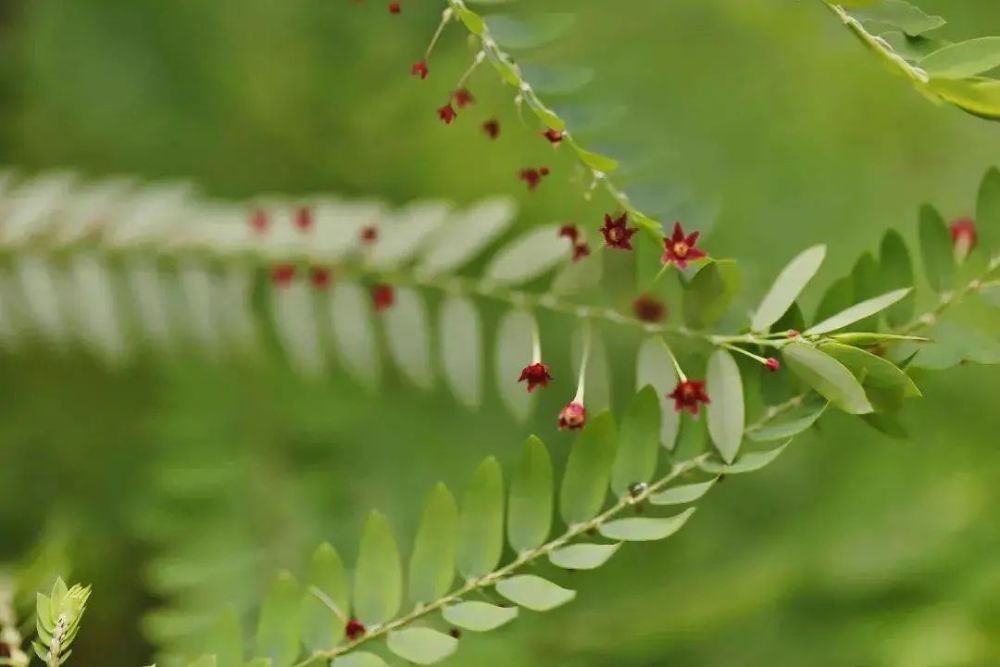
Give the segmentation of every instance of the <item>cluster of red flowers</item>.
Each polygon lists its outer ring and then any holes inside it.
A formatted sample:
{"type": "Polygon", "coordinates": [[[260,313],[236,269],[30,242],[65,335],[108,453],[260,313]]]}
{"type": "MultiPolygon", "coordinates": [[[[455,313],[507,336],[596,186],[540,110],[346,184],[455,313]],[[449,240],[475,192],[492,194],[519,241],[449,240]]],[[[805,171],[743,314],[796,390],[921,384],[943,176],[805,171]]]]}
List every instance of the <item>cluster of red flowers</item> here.
{"type": "Polygon", "coordinates": [[[572,260],[576,262],[590,255],[590,249],[588,244],[584,241],[580,240],[580,233],[578,228],[574,225],[564,225],[560,228],[558,236],[567,238],[570,242],[573,251],[572,260]]]}
{"type": "Polygon", "coordinates": [[[550,170],[545,165],[538,168],[525,168],[520,171],[518,178],[526,183],[530,191],[534,191],[539,185],[544,177],[549,176],[550,170]]]}

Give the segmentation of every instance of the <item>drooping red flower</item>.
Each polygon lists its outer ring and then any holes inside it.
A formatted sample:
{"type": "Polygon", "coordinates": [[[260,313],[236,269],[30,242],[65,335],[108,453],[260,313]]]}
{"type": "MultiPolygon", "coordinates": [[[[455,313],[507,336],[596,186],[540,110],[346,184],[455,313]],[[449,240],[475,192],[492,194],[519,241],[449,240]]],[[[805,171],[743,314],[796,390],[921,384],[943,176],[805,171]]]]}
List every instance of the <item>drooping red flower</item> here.
{"type": "Polygon", "coordinates": [[[453,94],[453,99],[459,108],[463,108],[474,103],[475,99],[469,90],[464,88],[456,90],[453,94]]]}
{"type": "Polygon", "coordinates": [[[269,226],[269,219],[267,214],[263,209],[257,208],[252,213],[249,222],[251,229],[256,233],[260,235],[264,234],[267,230],[269,226]]]}
{"type": "Polygon", "coordinates": [[[666,305],[661,301],[647,294],[641,294],[632,304],[635,317],[641,321],[653,323],[662,321],[666,315],[666,305]]]}
{"type": "Polygon", "coordinates": [[[537,169],[533,168],[528,168],[522,169],[519,173],[519,179],[525,182],[530,190],[534,191],[542,181],[542,178],[549,174],[549,169],[543,166],[537,169]]]}
{"type": "Polygon", "coordinates": [[[541,134],[553,145],[558,145],[562,141],[564,137],[564,132],[550,128],[541,134]]]}
{"type": "Polygon", "coordinates": [[[377,312],[382,312],[393,306],[395,298],[393,286],[384,284],[376,284],[372,290],[372,297],[374,306],[377,312]]]}
{"type": "Polygon", "coordinates": [[[771,357],[766,359],[765,363],[765,367],[771,372],[776,372],[780,369],[781,365],[778,359],[771,357]]]}
{"type": "Polygon", "coordinates": [[[495,119],[491,119],[484,122],[482,126],[484,132],[492,139],[496,139],[500,133],[500,123],[495,119]]]}
{"type": "Polygon", "coordinates": [[[711,403],[706,392],[705,381],[681,380],[677,385],[673,392],[666,396],[675,401],[675,411],[687,410],[693,415],[697,416],[699,412],[700,404],[706,404],[711,403]]]}
{"type": "Polygon", "coordinates": [[[529,365],[522,370],[518,382],[527,382],[527,391],[530,393],[538,386],[545,388],[552,379],[547,365],[541,362],[537,362],[529,365]]]}
{"type": "Polygon", "coordinates": [[[572,261],[577,262],[590,255],[590,248],[586,242],[573,244],[573,252],[572,261]]]}
{"type": "Polygon", "coordinates": [[[427,78],[429,74],[429,70],[426,61],[422,60],[412,65],[411,70],[411,75],[415,76],[419,76],[422,80],[427,78]]]}
{"type": "Polygon", "coordinates": [[[345,630],[345,635],[349,641],[355,641],[364,635],[367,631],[366,627],[357,618],[352,618],[346,623],[345,630]]]}
{"type": "Polygon", "coordinates": [[[606,247],[628,250],[632,250],[631,238],[639,230],[627,226],[628,218],[627,213],[622,213],[618,218],[612,218],[610,214],[605,214],[604,219],[604,224],[600,229],[605,239],[606,247]]]}
{"type": "Polygon", "coordinates": [[[324,289],[329,286],[331,279],[331,273],[328,268],[320,267],[313,267],[310,272],[310,281],[313,286],[318,289],[324,289]]]}
{"type": "Polygon", "coordinates": [[[978,239],[978,234],[974,221],[970,218],[966,217],[957,220],[952,223],[950,227],[953,243],[954,255],[957,262],[962,263],[972,250],[976,247],[978,239]]]}
{"type": "Polygon", "coordinates": [[[399,2],[391,2],[388,7],[390,14],[401,14],[401,6],[399,2]]]}
{"type": "Polygon", "coordinates": [[[284,287],[290,285],[294,279],[296,274],[296,268],[294,264],[277,264],[272,267],[271,275],[272,283],[279,287],[284,287]]]}
{"type": "Polygon", "coordinates": [[[665,250],[661,260],[665,264],[672,262],[681,270],[687,267],[688,262],[703,258],[707,256],[705,252],[695,246],[700,233],[696,231],[686,236],[680,222],[675,222],[672,236],[663,238],[665,250]]]}
{"type": "Polygon", "coordinates": [[[378,239],[379,232],[377,226],[373,225],[368,225],[361,228],[359,235],[361,242],[368,245],[374,244],[378,239]]]}
{"type": "Polygon", "coordinates": [[[580,402],[573,401],[568,404],[560,411],[558,419],[558,426],[560,430],[577,430],[582,429],[586,421],[586,411],[584,406],[580,402]]]}
{"type": "Polygon", "coordinates": [[[457,118],[457,114],[453,106],[449,103],[441,107],[437,111],[438,117],[446,124],[450,124],[457,118]]]}
{"type": "Polygon", "coordinates": [[[559,237],[567,237],[570,241],[575,243],[579,237],[579,228],[575,225],[567,224],[560,227],[558,234],[559,237]]]}
{"type": "Polygon", "coordinates": [[[313,212],[311,208],[303,206],[296,209],[294,216],[294,221],[297,228],[304,232],[312,228],[314,221],[313,212]]]}

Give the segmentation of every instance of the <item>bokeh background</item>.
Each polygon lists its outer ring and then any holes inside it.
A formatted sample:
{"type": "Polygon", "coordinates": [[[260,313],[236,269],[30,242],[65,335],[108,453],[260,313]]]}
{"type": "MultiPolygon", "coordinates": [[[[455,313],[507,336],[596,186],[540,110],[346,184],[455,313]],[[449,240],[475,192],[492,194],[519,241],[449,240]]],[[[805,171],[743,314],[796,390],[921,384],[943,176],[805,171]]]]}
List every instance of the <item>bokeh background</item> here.
{"type": "MultiPolygon", "coordinates": [[[[276,567],[296,568],[313,545],[328,538],[352,561],[361,521],[371,507],[386,512],[407,545],[425,492],[439,479],[460,490],[477,461],[492,453],[509,466],[530,429],[564,452],[572,439],[555,431],[551,417],[564,397],[547,395],[535,423],[515,425],[502,410],[460,411],[444,390],[420,394],[392,376],[377,396],[367,395],[336,371],[324,382],[301,380],[277,360],[246,367],[212,366],[196,358],[142,359],[113,372],[82,355],[55,355],[41,350],[0,357],[0,560],[19,558],[40,542],[62,540],[73,564],[73,578],[96,586],[73,664],[139,665],[183,639],[224,604],[256,600],[276,567]]],[[[462,203],[502,192],[519,198],[521,227],[573,218],[599,224],[561,171],[530,197],[514,176],[523,165],[569,163],[516,121],[508,92],[484,69],[469,82],[478,104],[450,128],[433,114],[471,57],[462,30],[448,30],[432,60],[433,75],[422,83],[407,75],[437,23],[441,2],[405,0],[399,17],[374,0],[129,0],[0,0],[0,162],[27,172],[69,167],[91,177],[131,174],[150,179],[188,178],[213,197],[249,198],[264,192],[373,196],[397,203],[438,196],[462,203]],[[503,139],[490,143],[478,123],[492,114],[502,119],[503,139]]],[[[910,437],[891,440],[854,419],[832,414],[766,471],[722,484],[683,532],[662,544],[624,548],[602,571],[574,576],[580,598],[558,612],[526,616],[505,630],[465,641],[453,664],[581,667],[599,665],[981,667],[1000,664],[999,377],[990,367],[965,366],[919,379],[926,397],[903,410],[910,437]]],[[[1000,126],[931,104],[888,73],[816,2],[785,0],[628,0],[600,3],[538,0],[530,8],[574,13],[573,29],[531,57],[542,63],[592,67],[594,83],[558,107],[584,102],[588,141],[623,160],[625,178],[655,215],[689,215],[705,231],[714,254],[742,260],[747,294],[760,294],[783,263],[805,245],[824,241],[831,251],[817,285],[840,276],[891,227],[914,241],[917,206],[933,201],[950,217],[972,214],[979,176],[1000,158],[1000,126]]],[[[951,20],[942,33],[957,38],[1000,33],[1000,6],[993,0],[921,0],[916,4],[951,20]]],[[[626,373],[613,395],[619,408],[628,395],[626,373]]],[[[822,292],[814,286],[804,300],[813,307],[822,292]]]]}

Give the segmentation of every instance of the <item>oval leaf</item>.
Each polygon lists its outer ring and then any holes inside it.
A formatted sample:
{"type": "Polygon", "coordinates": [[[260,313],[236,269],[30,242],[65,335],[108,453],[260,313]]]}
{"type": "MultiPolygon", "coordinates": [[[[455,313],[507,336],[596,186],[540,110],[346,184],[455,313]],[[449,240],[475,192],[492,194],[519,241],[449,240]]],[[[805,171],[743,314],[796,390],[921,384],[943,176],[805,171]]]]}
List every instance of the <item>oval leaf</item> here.
{"type": "Polygon", "coordinates": [[[692,507],[673,517],[661,518],[632,517],[616,520],[599,526],[599,532],[606,538],[625,541],[652,541],[664,539],[676,533],[687,521],[696,509],[692,507]]]}
{"type": "Polygon", "coordinates": [[[448,296],[441,305],[440,316],[440,342],[441,358],[446,381],[454,396],[462,403],[470,407],[476,407],[481,403],[482,385],[482,372],[481,327],[478,312],[472,302],[468,298],[457,296],[448,296]]]}
{"type": "Polygon", "coordinates": [[[520,575],[499,581],[496,586],[497,593],[520,606],[531,610],[540,612],[549,610],[571,601],[576,595],[575,591],[566,589],[538,576],[530,575],[520,575]]]}
{"type": "MultiPolygon", "coordinates": [[[[909,251],[901,235],[895,230],[888,230],[884,236],[880,247],[879,280],[882,289],[895,288],[901,289],[914,286],[914,273],[909,251]]],[[[907,295],[894,304],[886,308],[885,315],[886,321],[890,327],[899,327],[905,324],[913,317],[915,301],[912,289],[907,295]]]]}
{"type": "Polygon", "coordinates": [[[364,384],[371,386],[378,383],[380,367],[376,346],[376,337],[371,321],[371,299],[356,283],[338,281],[330,291],[329,302],[330,324],[340,361],[348,373],[364,384]]]}
{"type": "Polygon", "coordinates": [[[548,536],[551,528],[553,504],[553,471],[550,456],[543,442],[535,436],[531,436],[525,441],[520,459],[512,479],[508,507],[508,535],[511,546],[519,553],[536,548],[542,544],[548,536]]]}
{"type": "Polygon", "coordinates": [[[765,331],[773,324],[778,321],[791,306],[809,281],[813,278],[825,259],[826,249],[825,245],[818,245],[807,249],[797,256],[784,268],[763,300],[752,318],[751,327],[753,331],[765,331]]]}
{"type": "Polygon", "coordinates": [[[488,632],[507,624],[518,616],[519,609],[513,606],[503,607],[480,601],[468,601],[445,607],[442,612],[443,618],[449,623],[460,628],[476,632],[488,632]]]}
{"type": "Polygon", "coordinates": [[[417,270],[418,275],[431,276],[454,271],[474,259],[483,249],[497,238],[514,220],[517,208],[515,202],[506,196],[481,201],[463,212],[453,215],[433,244],[429,244],[417,270]]]}
{"type": "Polygon", "coordinates": [[[582,543],[570,545],[556,550],[549,554],[549,559],[552,564],[558,567],[571,570],[589,570],[598,568],[608,561],[619,549],[620,544],[586,544],[582,543]]]}
{"type": "Polygon", "coordinates": [[[992,167],[985,174],[980,186],[977,198],[976,216],[981,246],[987,250],[987,256],[992,258],[1000,254],[1000,169],[992,167]]]}
{"type": "Polygon", "coordinates": [[[332,667],[387,667],[386,662],[380,657],[371,653],[359,651],[354,651],[344,656],[338,657],[333,661],[332,667]]]}
{"type": "Polygon", "coordinates": [[[955,263],[950,234],[943,218],[937,210],[929,205],[925,205],[920,208],[919,219],[919,233],[921,254],[927,279],[935,291],[939,293],[950,289],[953,283],[955,268],[955,263]]]}
{"type": "Polygon", "coordinates": [[[568,460],[560,494],[560,509],[565,522],[571,526],[592,519],[601,509],[605,500],[615,453],[617,438],[615,423],[610,412],[605,411],[590,420],[573,446],[568,460]]]}
{"type": "Polygon", "coordinates": [[[487,25],[492,36],[496,42],[509,49],[531,49],[539,47],[553,41],[566,32],[572,26],[573,18],[571,14],[537,14],[526,17],[515,17],[507,15],[493,15],[487,18],[487,25]]]}
{"type": "Polygon", "coordinates": [[[799,416],[776,423],[767,422],[764,426],[746,431],[747,438],[755,442],[766,442],[786,439],[799,434],[810,428],[822,415],[829,404],[824,400],[820,405],[807,407],[799,416]]]}
{"type": "Polygon", "coordinates": [[[459,522],[457,553],[457,564],[459,572],[468,579],[476,579],[492,571],[499,563],[503,546],[503,488],[501,467],[495,458],[491,457],[481,463],[475,472],[464,497],[459,522]]]}
{"type": "Polygon", "coordinates": [[[805,332],[810,335],[817,335],[829,333],[843,328],[880,312],[908,296],[912,290],[911,286],[889,292],[854,305],[847,309],[815,325],[805,332]]]}
{"type": "Polygon", "coordinates": [[[306,589],[302,604],[302,616],[303,622],[302,641],[310,651],[327,650],[337,645],[344,637],[345,623],[343,619],[349,615],[349,582],[340,556],[331,544],[323,543],[314,553],[307,568],[305,583],[306,589]],[[337,610],[331,609],[330,604],[337,610]]]}
{"type": "Polygon", "coordinates": [[[682,485],[675,487],[650,495],[648,499],[651,504],[661,506],[666,506],[691,503],[697,501],[709,491],[716,482],[718,478],[714,478],[706,482],[697,483],[682,485]]]}
{"type": "Polygon", "coordinates": [[[407,661],[421,665],[430,665],[441,661],[453,654],[457,650],[458,640],[448,635],[429,628],[419,627],[412,627],[397,631],[390,632],[387,638],[387,646],[393,653],[407,661]]]}
{"type": "Polygon", "coordinates": [[[453,495],[444,484],[438,483],[426,501],[417,532],[409,570],[409,590],[411,601],[425,603],[434,601],[447,593],[454,578],[456,539],[458,520],[458,509],[453,495]]]}
{"type": "Polygon", "coordinates": [[[905,372],[886,359],[875,355],[859,348],[837,343],[822,343],[820,350],[828,354],[853,371],[863,385],[888,389],[900,389],[905,396],[918,397],[922,395],[915,383],[905,372]]]}
{"type": "Polygon", "coordinates": [[[749,473],[757,471],[765,467],[778,458],[792,440],[788,440],[780,446],[772,450],[760,452],[746,452],[739,456],[732,465],[710,460],[699,463],[699,467],[706,472],[718,475],[728,475],[749,473]]]}
{"type": "Polygon", "coordinates": [[[381,513],[372,512],[369,516],[364,528],[356,565],[354,583],[355,616],[366,626],[376,625],[387,622],[399,611],[402,594],[402,567],[396,542],[386,519],[381,513]]]}
{"type": "Polygon", "coordinates": [[[430,333],[426,307],[422,298],[416,291],[410,288],[395,288],[395,303],[383,313],[387,346],[396,365],[405,377],[416,386],[423,389],[429,389],[433,384],[433,375],[430,359],[430,333]]]}
{"type": "Polygon", "coordinates": [[[499,250],[495,255],[485,271],[486,278],[505,285],[514,285],[524,283],[539,277],[551,270],[558,264],[568,259],[571,250],[565,239],[558,236],[559,226],[549,225],[537,228],[521,236],[499,250]]]}
{"type": "Polygon", "coordinates": [[[233,609],[228,609],[220,618],[213,629],[209,641],[208,649],[216,658],[217,667],[244,667],[243,652],[243,640],[242,629],[239,614],[233,609]]]}
{"type": "Polygon", "coordinates": [[[730,353],[722,349],[717,349],[709,359],[707,374],[707,388],[711,396],[711,402],[706,406],[708,431],[713,442],[725,461],[732,463],[739,449],[745,425],[745,409],[742,382],[738,366],[730,353]]]}
{"type": "Polygon", "coordinates": [[[1000,37],[982,37],[948,45],[928,55],[920,60],[918,65],[933,77],[950,78],[960,78],[971,77],[988,71],[1000,66],[1000,37]]]}
{"type": "Polygon", "coordinates": [[[673,449],[680,426],[680,414],[673,409],[673,402],[667,396],[676,386],[678,380],[674,366],[671,360],[671,353],[665,341],[659,337],[645,339],[640,347],[637,357],[637,390],[649,385],[655,389],[660,407],[660,443],[668,449],[673,449]]]}
{"type": "Polygon", "coordinates": [[[649,482],[656,469],[660,437],[660,402],[655,389],[647,385],[635,395],[630,403],[622,420],[619,441],[619,446],[612,472],[611,487],[614,493],[623,496],[629,493],[629,487],[638,482],[649,482]]]}
{"type": "Polygon", "coordinates": [[[842,364],[813,346],[798,342],[794,342],[783,348],[784,357],[790,369],[809,386],[842,410],[851,414],[866,414],[874,411],[862,387],[851,372],[842,364]]]}
{"type": "Polygon", "coordinates": [[[532,395],[528,393],[524,384],[518,382],[519,374],[530,362],[532,347],[532,332],[535,328],[534,318],[524,311],[514,310],[505,314],[498,325],[496,338],[495,378],[499,396],[504,404],[517,419],[522,421],[529,416],[533,404],[532,395]]]}
{"type": "Polygon", "coordinates": [[[299,608],[302,597],[301,590],[291,573],[283,572],[276,578],[262,604],[258,624],[256,639],[256,655],[269,658],[274,667],[286,667],[292,665],[299,653],[299,641],[300,625],[299,608]]]}

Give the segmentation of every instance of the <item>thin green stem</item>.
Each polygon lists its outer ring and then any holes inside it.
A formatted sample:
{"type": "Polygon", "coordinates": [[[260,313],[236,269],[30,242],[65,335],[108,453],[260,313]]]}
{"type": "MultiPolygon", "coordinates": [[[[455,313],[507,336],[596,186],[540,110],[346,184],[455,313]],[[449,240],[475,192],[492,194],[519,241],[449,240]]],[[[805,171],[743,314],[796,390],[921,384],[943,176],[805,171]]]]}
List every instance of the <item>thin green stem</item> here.
{"type": "Polygon", "coordinates": [[[966,284],[955,290],[942,294],[937,305],[931,310],[923,314],[893,333],[908,335],[935,324],[942,313],[951,307],[958,304],[967,296],[972,293],[978,292],[992,284],[987,280],[996,267],[990,267],[966,284]]]}

